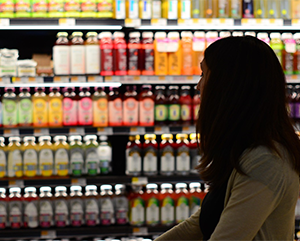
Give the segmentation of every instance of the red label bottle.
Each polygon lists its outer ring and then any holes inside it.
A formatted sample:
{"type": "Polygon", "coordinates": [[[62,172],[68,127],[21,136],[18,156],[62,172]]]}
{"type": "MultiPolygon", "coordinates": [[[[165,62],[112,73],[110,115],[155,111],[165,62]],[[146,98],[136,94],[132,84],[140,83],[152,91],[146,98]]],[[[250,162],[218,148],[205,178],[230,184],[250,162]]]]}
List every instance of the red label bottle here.
{"type": "Polygon", "coordinates": [[[119,92],[118,88],[116,88],[110,87],[110,91],[108,97],[108,125],[111,126],[122,126],[123,122],[123,104],[121,95],[119,92]]]}
{"type": "Polygon", "coordinates": [[[127,90],[124,95],[123,108],[123,124],[126,126],[137,126],[138,124],[138,102],[137,97],[136,86],[129,85],[131,86],[127,86],[127,90]]]}
{"type": "Polygon", "coordinates": [[[151,85],[144,85],[143,84],[141,93],[139,95],[139,125],[142,126],[153,126],[154,124],[154,96],[152,91],[150,90],[152,89],[151,85]]]}
{"type": "Polygon", "coordinates": [[[200,107],[200,93],[197,89],[197,86],[195,86],[194,89],[193,104],[193,119],[195,124],[197,120],[198,119],[198,115],[200,107]]]}
{"type": "Polygon", "coordinates": [[[179,99],[181,107],[180,109],[181,113],[181,117],[182,125],[187,125],[187,126],[191,124],[192,116],[192,99],[190,93],[190,86],[182,86],[180,99],[179,99]]]}
{"type": "Polygon", "coordinates": [[[142,75],[154,75],[154,52],[153,33],[151,32],[144,32],[142,36],[143,37],[142,41],[141,52],[141,62],[140,60],[141,65],[142,75]]]}
{"type": "Polygon", "coordinates": [[[79,96],[78,111],[78,115],[79,119],[78,120],[78,124],[83,126],[88,125],[92,125],[93,123],[93,114],[91,94],[89,91],[90,90],[89,87],[81,87],[80,90],[79,96]]]}
{"type": "Polygon", "coordinates": [[[115,75],[127,75],[127,44],[124,37],[124,33],[122,32],[115,32],[113,36],[114,38],[114,71],[115,75]]]}
{"type": "Polygon", "coordinates": [[[141,47],[140,40],[140,33],[138,32],[132,32],[129,34],[128,51],[128,75],[139,75],[141,74],[140,67],[140,62],[144,61],[142,60],[140,60],[140,51],[141,47]]]}
{"type": "Polygon", "coordinates": [[[108,76],[114,75],[113,66],[113,47],[112,34],[109,32],[103,32],[99,34],[100,39],[101,59],[101,75],[108,76]]]}

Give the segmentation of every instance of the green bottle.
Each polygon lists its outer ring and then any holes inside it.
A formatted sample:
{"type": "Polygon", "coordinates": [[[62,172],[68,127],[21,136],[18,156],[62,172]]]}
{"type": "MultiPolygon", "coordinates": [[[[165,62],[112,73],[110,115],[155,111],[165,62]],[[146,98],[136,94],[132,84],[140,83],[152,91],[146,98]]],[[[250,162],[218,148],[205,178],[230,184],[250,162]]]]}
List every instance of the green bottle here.
{"type": "Polygon", "coordinates": [[[32,114],[33,107],[31,98],[30,89],[29,87],[23,87],[25,88],[20,88],[21,93],[19,94],[18,99],[18,121],[19,125],[24,126],[28,126],[32,125],[33,120],[32,118],[33,112],[32,114]]]}
{"type": "Polygon", "coordinates": [[[9,87],[5,88],[5,93],[3,96],[2,104],[3,106],[3,127],[15,127],[18,125],[17,104],[17,98],[15,93],[15,88],[7,88],[9,87]]]}
{"type": "Polygon", "coordinates": [[[70,173],[74,176],[80,176],[83,174],[84,166],[84,154],[83,145],[81,141],[82,139],[82,137],[78,135],[74,136],[70,136],[69,138],[70,146],[69,144],[70,156],[70,173]]]}
{"type": "Polygon", "coordinates": [[[86,173],[91,176],[94,176],[100,173],[99,156],[98,157],[97,147],[98,149],[97,136],[95,135],[88,135],[84,137],[85,143],[85,157],[86,173]]]}

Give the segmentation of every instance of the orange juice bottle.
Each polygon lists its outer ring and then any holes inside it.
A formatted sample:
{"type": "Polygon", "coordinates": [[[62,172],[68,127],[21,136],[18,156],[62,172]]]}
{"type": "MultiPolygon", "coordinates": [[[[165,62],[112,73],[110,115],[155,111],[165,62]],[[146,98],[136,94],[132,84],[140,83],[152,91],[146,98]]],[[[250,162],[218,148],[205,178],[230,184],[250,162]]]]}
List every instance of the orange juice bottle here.
{"type": "Polygon", "coordinates": [[[181,75],[181,71],[182,65],[181,60],[182,62],[182,52],[180,44],[180,41],[179,32],[169,32],[168,35],[169,42],[168,45],[168,74],[171,75],[181,75]]]}
{"type": "Polygon", "coordinates": [[[192,52],[193,40],[193,36],[192,32],[188,31],[183,31],[181,34],[182,40],[181,38],[182,57],[182,74],[185,75],[193,75],[193,63],[192,58],[193,60],[192,52]]]}
{"type": "Polygon", "coordinates": [[[166,50],[167,40],[168,42],[167,36],[165,32],[157,32],[155,33],[154,48],[154,65],[155,75],[167,75],[168,71],[168,58],[166,50]]]}
{"type": "Polygon", "coordinates": [[[295,19],[299,19],[300,17],[300,0],[292,0],[292,18],[295,19]]]}
{"type": "Polygon", "coordinates": [[[205,0],[205,7],[204,5],[205,13],[205,18],[216,18],[218,14],[217,15],[218,11],[218,1],[216,0],[205,0]]]}
{"type": "Polygon", "coordinates": [[[49,117],[49,126],[57,127],[58,126],[62,126],[63,122],[63,111],[62,100],[63,98],[59,91],[61,89],[58,87],[52,87],[51,89],[50,87],[49,100],[49,113],[48,111],[49,117]]]}
{"type": "Polygon", "coordinates": [[[104,87],[95,87],[95,91],[92,97],[93,103],[93,125],[96,127],[104,127],[108,125],[108,102],[107,95],[104,90],[104,87]]]}
{"type": "Polygon", "coordinates": [[[127,54],[128,60],[128,75],[139,75],[141,74],[140,67],[140,63],[141,59],[140,52],[141,47],[140,38],[140,33],[138,32],[132,32],[129,34],[128,51],[128,56],[127,54]]]}
{"type": "Polygon", "coordinates": [[[45,88],[43,87],[36,87],[35,89],[36,93],[34,94],[32,98],[33,104],[33,125],[36,127],[44,127],[48,126],[48,97],[45,93],[45,88]]]}
{"type": "Polygon", "coordinates": [[[205,40],[205,32],[196,31],[194,34],[192,49],[193,61],[193,74],[196,75],[201,75],[202,70],[201,72],[200,64],[202,61],[204,57],[204,52],[206,43],[205,40]]]}

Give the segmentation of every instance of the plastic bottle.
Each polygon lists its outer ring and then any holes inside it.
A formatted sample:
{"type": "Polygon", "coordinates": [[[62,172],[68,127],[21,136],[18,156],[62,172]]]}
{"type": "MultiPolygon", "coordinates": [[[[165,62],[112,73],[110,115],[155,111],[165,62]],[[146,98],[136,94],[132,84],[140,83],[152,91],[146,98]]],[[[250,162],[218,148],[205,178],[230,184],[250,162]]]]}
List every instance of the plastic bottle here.
{"type": "Polygon", "coordinates": [[[81,32],[73,32],[71,36],[70,51],[71,60],[70,63],[70,74],[73,75],[83,75],[86,73],[85,66],[85,49],[84,42],[83,37],[82,39],[83,33],[81,32]]]}
{"type": "Polygon", "coordinates": [[[244,33],[241,31],[234,31],[233,33],[232,31],[232,36],[235,37],[240,37],[244,36],[244,33]]]}
{"type": "Polygon", "coordinates": [[[171,75],[181,75],[182,65],[182,50],[180,42],[179,32],[169,32],[168,35],[169,42],[168,45],[168,74],[171,75]]]}
{"type": "Polygon", "coordinates": [[[200,96],[200,91],[197,90],[197,86],[194,87],[193,105],[193,120],[195,124],[197,122],[200,108],[200,101],[201,103],[200,96]]]}
{"type": "Polygon", "coordinates": [[[152,14],[151,18],[154,19],[158,19],[162,18],[162,2],[159,0],[152,0],[152,14]]]}
{"type": "Polygon", "coordinates": [[[109,145],[107,136],[100,136],[100,141],[101,141],[97,149],[98,157],[99,155],[100,167],[100,173],[103,174],[107,174],[111,172],[112,153],[112,148],[110,144],[109,145]]]}
{"type": "Polygon", "coordinates": [[[114,13],[114,19],[125,19],[126,17],[126,7],[125,0],[115,0],[113,1],[114,13]]]}
{"type": "Polygon", "coordinates": [[[132,19],[136,19],[139,18],[139,9],[138,0],[126,0],[126,18],[132,19]]]}
{"type": "Polygon", "coordinates": [[[113,42],[114,54],[114,71],[115,75],[127,75],[127,44],[125,38],[125,34],[122,32],[114,32],[113,36],[114,40],[113,42]]]}
{"type": "Polygon", "coordinates": [[[205,32],[196,31],[194,34],[192,48],[192,55],[193,59],[192,60],[193,70],[193,74],[196,75],[201,75],[201,71],[200,64],[202,61],[204,57],[205,45],[205,32]]]}
{"type": "Polygon", "coordinates": [[[187,126],[191,125],[192,120],[193,108],[191,95],[190,90],[190,86],[182,86],[181,90],[180,99],[179,99],[181,107],[180,108],[181,112],[180,116],[181,116],[182,125],[187,125],[187,126]]]}
{"type": "MultiPolygon", "coordinates": [[[[141,74],[140,65],[140,61],[144,61],[145,60],[141,60],[140,52],[141,52],[140,33],[138,32],[131,32],[129,33],[128,50],[128,75],[139,75],[141,74]]],[[[133,0],[129,0],[131,1],[133,0]]]]}
{"type": "Polygon", "coordinates": [[[193,47],[193,36],[192,32],[188,31],[184,31],[182,32],[181,33],[181,37],[182,59],[182,74],[185,75],[193,75],[193,51],[192,53],[193,47]]]}
{"type": "Polygon", "coordinates": [[[66,32],[59,32],[57,35],[57,39],[53,48],[53,55],[54,71],[55,75],[69,75],[70,73],[70,43],[68,39],[68,33],[66,32]]]}
{"type": "Polygon", "coordinates": [[[129,216],[130,224],[134,226],[143,226],[145,223],[145,202],[143,198],[142,197],[144,192],[143,191],[141,186],[134,186],[136,185],[132,186],[133,191],[129,196],[129,205],[130,209],[129,211],[130,215],[129,216]]]}
{"type": "Polygon", "coordinates": [[[5,92],[2,98],[2,107],[3,127],[17,127],[18,123],[18,112],[17,97],[15,93],[15,88],[5,87],[5,92]]]}
{"type": "Polygon", "coordinates": [[[69,139],[70,164],[70,173],[74,176],[78,176],[76,177],[82,176],[82,175],[84,172],[85,163],[84,162],[84,151],[82,141],[81,143],[82,138],[80,135],[76,135],[74,136],[70,136],[69,139]]]}
{"type": "Polygon", "coordinates": [[[41,228],[48,228],[53,226],[54,222],[53,204],[53,200],[51,191],[51,187],[47,187],[45,186],[40,188],[40,192],[39,199],[40,197],[39,204],[39,224],[41,228]]]}
{"type": "Polygon", "coordinates": [[[218,1],[210,0],[205,0],[205,5],[204,9],[206,9],[205,14],[205,18],[216,18],[218,15],[218,1]]]}
{"type": "Polygon", "coordinates": [[[123,110],[123,125],[126,126],[137,126],[138,124],[139,105],[137,95],[136,88],[137,87],[133,85],[130,85],[126,86],[126,92],[124,93],[123,110]]]}
{"type": "Polygon", "coordinates": [[[295,33],[293,36],[294,39],[296,43],[296,52],[294,53],[294,57],[293,72],[295,75],[299,75],[300,73],[300,33],[295,33]]]}
{"type": "MultiPolygon", "coordinates": [[[[7,149],[5,145],[5,139],[4,137],[0,137],[0,178],[2,178],[6,176],[7,174],[7,149]]],[[[1,228],[1,224],[0,225],[0,230],[1,228]]],[[[1,223],[1,220],[0,222],[1,223]]]]}
{"type": "Polygon", "coordinates": [[[75,93],[75,87],[65,87],[64,89],[63,108],[63,125],[66,126],[77,126],[78,124],[78,97],[75,93]]]}
{"type": "Polygon", "coordinates": [[[154,110],[155,118],[155,125],[164,125],[167,123],[168,117],[168,107],[167,100],[165,94],[165,86],[156,86],[155,89],[156,89],[155,96],[155,106],[154,110]]]}
{"type": "Polygon", "coordinates": [[[20,93],[18,97],[18,120],[19,126],[31,126],[33,121],[32,118],[33,112],[32,114],[33,106],[31,98],[30,89],[29,87],[22,87],[24,88],[20,88],[20,93]]]}
{"type": "Polygon", "coordinates": [[[204,197],[203,193],[204,194],[201,190],[201,184],[198,182],[193,182],[189,184],[190,191],[189,194],[189,206],[190,214],[188,215],[191,215],[197,212],[201,205],[204,197]]]}
{"type": "Polygon", "coordinates": [[[8,209],[9,215],[8,213],[9,221],[9,226],[13,229],[19,229],[24,226],[23,225],[22,217],[23,211],[22,204],[21,189],[18,187],[13,187],[9,189],[9,196],[8,209]]]}
{"type": "Polygon", "coordinates": [[[257,18],[267,18],[267,1],[265,0],[254,0],[254,17],[257,18]]]}
{"type": "Polygon", "coordinates": [[[126,175],[130,175],[137,176],[141,175],[142,167],[142,146],[140,140],[140,136],[138,135],[134,136],[129,136],[129,142],[127,143],[126,152],[126,175]]]}
{"type": "Polygon", "coordinates": [[[300,0],[291,0],[291,8],[292,12],[291,15],[292,19],[299,19],[300,17],[300,0]]]}
{"type": "Polygon", "coordinates": [[[150,183],[146,185],[146,192],[144,196],[145,197],[146,217],[146,225],[149,226],[156,226],[160,224],[160,206],[158,197],[159,193],[157,189],[158,189],[158,185],[156,184],[150,183]]]}
{"type": "Polygon", "coordinates": [[[4,229],[7,228],[8,210],[8,200],[6,196],[6,189],[4,188],[0,188],[0,229],[4,229]]]}
{"type": "Polygon", "coordinates": [[[39,154],[38,158],[39,162],[39,168],[38,168],[40,176],[48,177],[53,175],[54,165],[54,160],[53,149],[50,136],[42,136],[40,137],[39,138],[39,145],[38,150],[39,148],[39,154]]]}
{"type": "Polygon", "coordinates": [[[178,7],[178,18],[181,19],[190,19],[191,17],[191,0],[179,0],[178,7]]]}
{"type": "Polygon", "coordinates": [[[55,141],[53,148],[55,153],[54,158],[54,174],[60,176],[67,176],[69,173],[69,157],[68,153],[69,149],[69,146],[66,141],[68,137],[59,135],[54,137],[54,141],[55,141]]]}
{"type": "Polygon", "coordinates": [[[254,3],[253,1],[255,0],[243,0],[242,3],[242,9],[243,7],[242,13],[242,17],[245,18],[253,18],[254,16],[254,3]]]}
{"type": "Polygon", "coordinates": [[[24,216],[24,228],[34,228],[38,227],[39,222],[38,217],[38,197],[36,193],[36,188],[34,187],[29,187],[25,188],[25,193],[23,198],[24,216]]]}
{"type": "Polygon", "coordinates": [[[210,46],[209,45],[213,43],[214,42],[219,39],[218,36],[218,32],[214,31],[210,31],[206,33],[206,48],[210,46]]]}
{"type": "Polygon", "coordinates": [[[58,87],[52,87],[50,88],[49,99],[49,110],[48,114],[49,120],[49,126],[52,127],[61,127],[63,124],[63,97],[59,91],[60,91],[60,88],[58,87]]]}
{"type": "Polygon", "coordinates": [[[283,33],[282,35],[282,39],[284,44],[284,48],[282,52],[282,62],[284,73],[288,75],[293,74],[294,56],[295,51],[296,53],[296,43],[294,39],[292,33],[283,33]]]}
{"type": "Polygon", "coordinates": [[[178,19],[178,0],[162,0],[162,17],[168,19],[178,19]]]}
{"type": "Polygon", "coordinates": [[[201,0],[192,0],[191,13],[192,14],[191,17],[194,18],[204,18],[205,13],[205,9],[204,7],[205,1],[201,0]]]}
{"type": "Polygon", "coordinates": [[[198,146],[197,136],[196,133],[191,133],[190,136],[190,143],[189,147],[190,151],[191,165],[191,170],[190,172],[194,174],[197,174],[197,170],[194,168],[197,167],[201,158],[200,153],[198,146]]]}
{"type": "Polygon", "coordinates": [[[87,185],[85,188],[85,200],[84,198],[85,204],[84,203],[85,211],[85,221],[87,226],[95,226],[99,224],[99,210],[98,199],[97,186],[93,185],[87,185]]]}
{"type": "Polygon", "coordinates": [[[179,223],[187,219],[188,218],[190,213],[189,208],[189,202],[188,197],[187,184],[183,183],[177,183],[175,187],[176,187],[175,196],[175,211],[176,223],[179,223]]]}
{"type": "Polygon", "coordinates": [[[10,177],[22,177],[23,175],[23,162],[21,152],[21,146],[20,141],[22,140],[18,137],[10,137],[9,139],[9,143],[7,149],[7,176],[10,177]]]}
{"type": "Polygon", "coordinates": [[[276,32],[272,32],[270,35],[271,40],[270,41],[270,47],[272,48],[276,55],[281,65],[282,63],[282,56],[283,44],[281,40],[281,34],[276,32]]]}
{"type": "Polygon", "coordinates": [[[145,142],[143,144],[143,152],[144,156],[143,161],[143,174],[149,176],[155,175],[157,174],[158,164],[158,146],[156,140],[156,135],[154,134],[147,134],[143,137],[145,138],[145,142]]]}
{"type": "Polygon", "coordinates": [[[34,95],[32,96],[33,108],[33,126],[38,127],[47,127],[48,125],[48,95],[45,94],[45,88],[43,87],[36,87],[35,90],[36,91],[34,95]]]}
{"type": "Polygon", "coordinates": [[[190,163],[189,146],[188,135],[186,134],[177,134],[176,137],[177,141],[176,142],[176,173],[179,175],[188,175],[190,171],[190,163]]]}
{"type": "Polygon", "coordinates": [[[222,31],[219,33],[219,37],[222,38],[230,37],[231,35],[230,31],[222,31]]]}
{"type": "Polygon", "coordinates": [[[63,186],[57,186],[55,189],[54,211],[54,213],[55,227],[65,227],[69,225],[69,205],[67,197],[67,192],[66,194],[67,188],[63,186]]]}
{"type": "Polygon", "coordinates": [[[79,97],[78,108],[78,124],[84,126],[92,125],[93,123],[93,105],[91,97],[90,88],[88,87],[80,87],[79,97]]]}
{"type": "Polygon", "coordinates": [[[117,225],[124,225],[128,223],[128,207],[129,205],[128,200],[125,194],[126,188],[127,187],[123,184],[116,184],[115,187],[115,194],[113,198],[114,209],[115,211],[115,221],[117,225]]]}
{"type": "Polygon", "coordinates": [[[160,174],[169,176],[174,174],[175,172],[175,153],[173,139],[173,135],[171,134],[164,134],[161,136],[162,140],[159,147],[160,151],[160,174]]]}
{"type": "Polygon", "coordinates": [[[38,171],[38,155],[37,150],[38,150],[37,146],[35,142],[35,137],[33,136],[28,136],[23,138],[24,144],[22,145],[23,157],[23,162],[24,176],[29,177],[33,177],[37,175],[38,171]]]}
{"type": "Polygon", "coordinates": [[[167,75],[168,73],[168,60],[167,49],[166,49],[168,42],[167,36],[165,32],[157,32],[155,33],[154,48],[154,60],[155,58],[154,65],[155,75],[167,75]]]}
{"type": "Polygon", "coordinates": [[[108,98],[106,93],[104,87],[95,87],[95,91],[92,97],[93,103],[93,126],[96,127],[104,127],[108,126],[108,98]]]}
{"type": "Polygon", "coordinates": [[[101,32],[99,35],[100,40],[101,58],[101,62],[100,60],[101,66],[101,75],[106,76],[114,75],[113,66],[114,61],[113,56],[113,47],[112,34],[109,32],[101,32]]]}
{"type": "Polygon", "coordinates": [[[257,34],[257,38],[261,40],[269,45],[270,41],[269,36],[268,38],[268,33],[262,32],[261,32],[257,34]]]}
{"type": "Polygon", "coordinates": [[[242,16],[242,8],[241,10],[242,5],[242,1],[238,0],[231,0],[230,3],[230,17],[236,19],[240,19],[242,16]]]}
{"type": "Polygon", "coordinates": [[[167,183],[163,183],[162,185],[161,183],[161,191],[159,196],[161,211],[161,224],[163,225],[170,226],[174,224],[175,224],[175,206],[174,193],[172,189],[172,184],[167,183]]]}
{"type": "Polygon", "coordinates": [[[181,111],[181,107],[179,99],[178,90],[178,86],[169,86],[170,94],[168,101],[169,108],[168,109],[168,116],[169,124],[174,126],[175,125],[179,125],[180,123],[181,111]]]}
{"type": "Polygon", "coordinates": [[[118,88],[110,87],[110,91],[108,97],[108,125],[111,126],[122,126],[123,122],[123,105],[121,96],[118,88]]]}
{"type": "Polygon", "coordinates": [[[152,91],[151,92],[152,86],[150,85],[143,85],[142,88],[142,90],[139,95],[139,125],[142,126],[153,126],[154,124],[154,108],[155,104],[154,99],[155,98],[152,91]]]}
{"type": "Polygon", "coordinates": [[[114,208],[112,198],[113,194],[111,185],[101,185],[100,189],[101,191],[100,196],[101,194],[100,201],[100,221],[101,225],[108,226],[114,224],[115,220],[114,219],[114,208]]]}
{"type": "Polygon", "coordinates": [[[218,17],[221,18],[228,18],[229,16],[229,6],[230,8],[229,0],[218,0],[218,17]]]}
{"type": "Polygon", "coordinates": [[[142,19],[151,19],[152,15],[152,0],[139,0],[139,18],[142,19]]]}
{"type": "Polygon", "coordinates": [[[95,74],[99,75],[100,73],[100,49],[97,32],[89,32],[86,34],[85,49],[85,66],[86,74],[95,74]]]}
{"type": "Polygon", "coordinates": [[[82,194],[81,190],[82,190],[81,186],[71,186],[70,191],[71,189],[70,196],[70,220],[70,224],[74,227],[79,227],[83,225],[84,225],[84,203],[82,198],[82,194]]]}
{"type": "Polygon", "coordinates": [[[280,3],[279,7],[280,11],[279,18],[286,19],[291,19],[292,13],[291,14],[292,9],[292,5],[291,0],[283,0],[278,2],[280,3]]]}
{"type": "Polygon", "coordinates": [[[267,0],[266,8],[267,10],[267,18],[272,18],[270,19],[279,18],[280,16],[280,2],[276,0],[267,0]]]}
{"type": "Polygon", "coordinates": [[[141,51],[141,74],[144,75],[154,75],[154,52],[153,33],[151,32],[143,32],[142,36],[141,51]]]}
{"type": "Polygon", "coordinates": [[[85,145],[85,156],[86,168],[85,172],[90,176],[94,176],[100,173],[100,169],[99,158],[97,150],[98,146],[97,137],[96,135],[88,135],[84,137],[85,145]]]}

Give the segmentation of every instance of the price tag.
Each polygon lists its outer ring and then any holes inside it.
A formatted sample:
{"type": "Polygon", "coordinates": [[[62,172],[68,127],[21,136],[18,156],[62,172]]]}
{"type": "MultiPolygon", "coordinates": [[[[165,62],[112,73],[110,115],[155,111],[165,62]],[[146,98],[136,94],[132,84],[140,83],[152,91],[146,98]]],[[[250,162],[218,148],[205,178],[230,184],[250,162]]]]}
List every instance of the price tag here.
{"type": "Polygon", "coordinates": [[[70,128],[69,130],[69,134],[78,135],[85,135],[85,129],[80,127],[78,128],[70,128]]]}
{"type": "Polygon", "coordinates": [[[113,128],[111,127],[98,127],[97,130],[97,134],[100,135],[113,135],[113,128]]]}
{"type": "Polygon", "coordinates": [[[6,137],[15,136],[19,136],[20,134],[19,133],[19,129],[4,129],[4,136],[6,137]]]}
{"type": "Polygon", "coordinates": [[[244,26],[251,26],[256,25],[256,21],[259,19],[242,19],[241,21],[241,25],[244,26]]]}
{"type": "Polygon", "coordinates": [[[51,239],[56,238],[56,231],[54,230],[42,230],[41,233],[41,238],[46,239],[51,239]]]}
{"type": "Polygon", "coordinates": [[[22,187],[20,188],[24,187],[24,180],[9,180],[9,184],[8,182],[9,187],[22,187]]]}
{"type": "Polygon", "coordinates": [[[76,24],[76,19],[74,18],[62,18],[60,19],[59,20],[59,26],[75,26],[76,24]]]}
{"type": "Polygon", "coordinates": [[[140,27],[141,25],[141,19],[125,19],[125,27],[140,27]]]}
{"type": "Polygon", "coordinates": [[[300,24],[300,19],[292,19],[292,26],[299,26],[300,24]]]}
{"type": "Polygon", "coordinates": [[[82,83],[86,82],[86,77],[84,76],[72,76],[71,78],[71,82],[75,82],[82,83]]]}
{"type": "Polygon", "coordinates": [[[0,26],[9,26],[10,24],[10,19],[0,19],[0,26]]]}
{"type": "Polygon", "coordinates": [[[1,78],[0,79],[0,83],[3,84],[10,84],[11,82],[9,77],[3,77],[1,78]]]}
{"type": "Polygon", "coordinates": [[[21,83],[21,78],[19,77],[13,77],[12,80],[13,83],[21,83]]]}
{"type": "Polygon", "coordinates": [[[210,25],[213,24],[213,19],[211,18],[207,18],[206,20],[206,24],[210,25]]]}
{"type": "Polygon", "coordinates": [[[167,26],[167,19],[161,18],[163,19],[151,19],[151,25],[154,26],[167,26]]]}
{"type": "Polygon", "coordinates": [[[158,80],[162,81],[166,80],[166,76],[158,76],[158,80]]]}
{"type": "Polygon", "coordinates": [[[34,129],[34,135],[36,136],[49,135],[49,129],[47,128],[42,128],[40,129],[34,129]]]}
{"type": "Polygon", "coordinates": [[[104,81],[107,82],[112,82],[112,76],[105,76],[104,81]]]}
{"type": "Polygon", "coordinates": [[[193,24],[193,20],[191,19],[178,19],[178,23],[177,21],[178,25],[178,26],[182,26],[191,25],[193,24]]]}
{"type": "Polygon", "coordinates": [[[131,181],[132,184],[135,185],[144,185],[148,184],[148,178],[146,177],[133,177],[131,181]]]}
{"type": "Polygon", "coordinates": [[[58,83],[68,83],[69,81],[69,77],[63,76],[56,76],[53,78],[53,82],[58,83]]]}
{"type": "Polygon", "coordinates": [[[103,77],[101,76],[88,76],[88,82],[98,82],[96,83],[100,82],[103,82],[103,77]]]}
{"type": "Polygon", "coordinates": [[[182,128],[182,133],[191,134],[191,133],[195,133],[196,131],[195,126],[187,126],[182,128]]]}
{"type": "Polygon", "coordinates": [[[144,127],[131,127],[130,130],[130,134],[134,135],[139,134],[145,134],[145,132],[146,132],[144,127]]]}
{"type": "Polygon", "coordinates": [[[223,25],[230,26],[234,26],[234,19],[224,19],[220,18],[222,19],[218,19],[218,24],[216,25],[223,25]]]}
{"type": "Polygon", "coordinates": [[[154,129],[154,133],[157,134],[161,134],[170,133],[170,131],[169,127],[163,126],[156,126],[154,129]]]}
{"type": "Polygon", "coordinates": [[[71,179],[71,185],[73,185],[86,186],[87,184],[87,182],[85,178],[80,178],[76,179],[71,179]]]}
{"type": "Polygon", "coordinates": [[[262,25],[269,26],[283,26],[283,19],[263,19],[262,21],[262,25]]]}
{"type": "Polygon", "coordinates": [[[44,78],[42,77],[35,77],[35,82],[38,83],[44,83],[44,78]]]}
{"type": "Polygon", "coordinates": [[[137,235],[146,236],[148,235],[148,231],[147,227],[141,227],[137,228],[139,227],[134,227],[133,230],[133,235],[137,235]]]}

